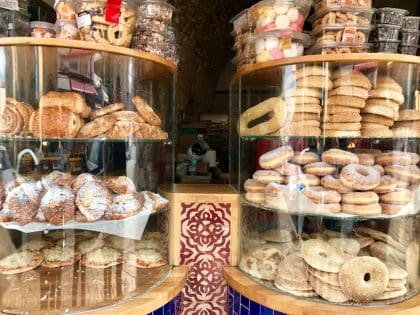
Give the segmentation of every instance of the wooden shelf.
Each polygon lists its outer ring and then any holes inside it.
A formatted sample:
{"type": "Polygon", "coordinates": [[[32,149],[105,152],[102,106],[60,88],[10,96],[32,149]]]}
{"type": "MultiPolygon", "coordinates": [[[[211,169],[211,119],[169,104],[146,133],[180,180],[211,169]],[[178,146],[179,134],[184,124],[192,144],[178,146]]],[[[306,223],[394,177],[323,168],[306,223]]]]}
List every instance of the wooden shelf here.
{"type": "Polygon", "coordinates": [[[267,289],[250,279],[236,267],[224,267],[224,276],[229,286],[230,286],[242,295],[250,299],[259,304],[283,313],[290,314],[333,315],[343,314],[344,315],[375,315],[379,314],[384,315],[416,315],[420,314],[420,294],[401,303],[381,306],[370,306],[366,307],[360,306],[341,306],[324,303],[318,303],[303,299],[300,299],[271,290],[267,289]]]}
{"type": "MultiPolygon", "coordinates": [[[[376,53],[359,53],[355,54],[339,54],[317,55],[312,55],[295,57],[255,64],[240,67],[231,79],[231,83],[233,83],[241,77],[264,70],[266,70],[289,65],[308,64],[331,62],[344,63],[342,64],[352,63],[379,62],[377,63],[390,62],[403,63],[420,64],[420,57],[416,56],[398,54],[376,53]]],[[[271,73],[271,74],[275,79],[280,75],[275,72],[271,73]]],[[[267,76],[267,72],[266,74],[261,77],[267,76]]]]}
{"type": "Polygon", "coordinates": [[[3,38],[0,38],[0,46],[40,46],[62,48],[68,48],[80,50],[77,54],[86,55],[85,51],[100,52],[104,52],[112,54],[121,55],[147,60],[164,66],[170,70],[174,74],[176,74],[176,65],[165,59],[153,54],[135,50],[128,48],[91,42],[75,40],[68,40],[49,38],[18,37],[17,37],[7,37],[3,38]]]}

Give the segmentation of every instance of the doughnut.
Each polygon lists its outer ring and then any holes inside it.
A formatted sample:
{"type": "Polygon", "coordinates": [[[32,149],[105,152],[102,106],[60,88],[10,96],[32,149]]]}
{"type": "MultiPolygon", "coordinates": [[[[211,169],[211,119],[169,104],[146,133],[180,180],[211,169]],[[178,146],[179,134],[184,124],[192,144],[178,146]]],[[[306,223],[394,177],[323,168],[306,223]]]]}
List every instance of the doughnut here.
{"type": "Polygon", "coordinates": [[[266,153],[260,156],[259,161],[260,166],[264,169],[274,169],[279,167],[294,157],[294,152],[291,146],[283,146],[271,151],[266,153]]]}
{"type": "Polygon", "coordinates": [[[338,176],[327,175],[321,179],[321,185],[326,188],[329,189],[334,190],[342,194],[351,192],[351,189],[350,189],[342,184],[338,176]]]}
{"type": "Polygon", "coordinates": [[[375,156],[371,154],[365,153],[357,153],[356,155],[358,156],[359,160],[359,164],[366,166],[373,166],[375,163],[375,156]]]}
{"type": "Polygon", "coordinates": [[[409,203],[413,201],[413,197],[414,197],[412,192],[406,189],[402,188],[398,188],[394,191],[386,194],[382,194],[380,197],[380,201],[383,203],[395,205],[404,205],[409,203]]]}
{"type": "Polygon", "coordinates": [[[382,176],[385,175],[385,170],[381,165],[377,164],[372,167],[382,176]]]}
{"type": "Polygon", "coordinates": [[[403,104],[405,100],[404,95],[401,93],[397,92],[393,90],[382,88],[379,88],[371,90],[370,95],[371,98],[375,98],[388,99],[392,100],[398,103],[399,104],[403,104]]]}
{"type": "Polygon", "coordinates": [[[282,210],[287,210],[287,202],[285,197],[283,193],[283,187],[280,185],[276,183],[269,183],[271,184],[267,185],[265,197],[266,204],[271,207],[275,209],[282,210]]]}
{"type": "Polygon", "coordinates": [[[316,213],[320,215],[327,215],[333,213],[340,213],[342,210],[341,204],[339,203],[325,203],[321,204],[316,204],[316,213]]]}
{"type": "Polygon", "coordinates": [[[270,170],[257,170],[253,175],[253,180],[259,183],[267,185],[268,184],[272,182],[279,183],[283,183],[284,179],[283,178],[278,172],[270,170]]]}
{"type": "Polygon", "coordinates": [[[330,91],[329,90],[329,95],[332,96],[346,96],[355,97],[359,98],[363,100],[367,100],[369,98],[369,94],[368,90],[363,88],[352,86],[341,86],[343,87],[338,87],[330,91]]]}
{"type": "Polygon", "coordinates": [[[358,164],[350,164],[345,166],[342,170],[340,174],[340,180],[343,185],[352,189],[355,190],[367,191],[376,188],[380,183],[380,174],[373,168],[365,166],[358,164]]]}
{"type": "Polygon", "coordinates": [[[399,165],[387,165],[389,166],[385,166],[385,170],[386,174],[408,182],[411,183],[416,184],[420,182],[420,168],[416,165],[409,165],[405,166],[399,165]]]}
{"type": "Polygon", "coordinates": [[[341,166],[354,163],[359,163],[359,159],[358,159],[357,155],[353,154],[353,153],[337,149],[331,149],[329,150],[324,152],[322,156],[322,161],[326,162],[333,165],[339,165],[341,166]]]}
{"type": "Polygon", "coordinates": [[[301,175],[290,176],[285,178],[285,183],[287,184],[291,184],[307,186],[319,186],[320,184],[320,180],[317,176],[309,174],[299,174],[301,175]]]}
{"type": "Polygon", "coordinates": [[[375,123],[390,127],[394,125],[394,120],[390,118],[384,117],[384,116],[366,113],[362,115],[362,122],[365,123],[375,123]]]}
{"type": "Polygon", "coordinates": [[[247,192],[245,195],[246,200],[250,201],[251,202],[261,204],[265,203],[266,196],[265,193],[255,193],[247,192]]]}
{"type": "Polygon", "coordinates": [[[247,179],[244,184],[244,188],[246,192],[259,193],[265,193],[266,185],[263,184],[251,179],[247,179]]]}
{"type": "Polygon", "coordinates": [[[306,174],[310,174],[318,176],[323,176],[335,174],[337,171],[336,167],[328,163],[324,162],[316,162],[314,163],[308,164],[304,166],[304,171],[306,174]]]}
{"type": "Polygon", "coordinates": [[[367,90],[371,90],[372,86],[371,82],[370,81],[363,73],[356,71],[355,71],[341,76],[334,81],[333,87],[336,88],[342,86],[354,86],[362,88],[367,90]]]}
{"type": "Polygon", "coordinates": [[[380,183],[373,191],[378,194],[384,194],[389,193],[393,191],[397,188],[397,181],[393,178],[390,176],[386,175],[381,177],[380,183]]]}
{"type": "Polygon", "coordinates": [[[341,194],[333,190],[328,190],[321,186],[316,186],[314,187],[309,187],[305,188],[302,192],[307,198],[318,204],[324,204],[339,203],[341,200],[341,194]]]}
{"type": "Polygon", "coordinates": [[[362,127],[361,123],[358,122],[354,123],[335,123],[329,122],[323,124],[323,128],[326,130],[336,130],[349,131],[360,130],[362,127]]]}
{"type": "Polygon", "coordinates": [[[382,214],[390,215],[394,215],[400,212],[406,205],[401,205],[389,204],[381,203],[380,205],[382,209],[382,214]]]}
{"type": "Polygon", "coordinates": [[[406,165],[417,164],[418,162],[418,158],[416,158],[417,154],[413,155],[412,153],[407,152],[395,151],[391,151],[393,152],[389,152],[383,153],[381,154],[376,157],[376,164],[383,165],[381,166],[394,165],[406,165]]]}
{"type": "Polygon", "coordinates": [[[311,239],[303,242],[301,251],[302,257],[308,265],[312,267],[317,270],[333,273],[338,273],[345,261],[345,259],[341,253],[334,247],[326,242],[322,240],[316,239],[311,239]]]}
{"type": "Polygon", "coordinates": [[[333,246],[339,250],[352,256],[357,256],[360,250],[360,245],[358,241],[354,239],[347,238],[343,238],[339,237],[341,238],[333,238],[328,240],[328,243],[333,246]]]}
{"type": "Polygon", "coordinates": [[[285,118],[284,105],[282,99],[277,97],[278,98],[270,98],[247,110],[241,115],[239,122],[239,131],[240,135],[253,135],[257,136],[262,135],[266,135],[276,131],[276,130],[280,129],[281,125],[285,118]],[[260,119],[268,114],[272,116],[266,121],[258,124],[253,127],[249,126],[251,122],[260,119]]]}
{"type": "Polygon", "coordinates": [[[362,99],[358,97],[349,96],[341,95],[331,96],[331,94],[327,100],[327,107],[331,106],[332,105],[343,106],[355,108],[360,108],[358,109],[365,107],[366,103],[365,100],[362,99]]]}
{"type": "Polygon", "coordinates": [[[349,204],[362,205],[366,205],[375,204],[379,202],[379,197],[376,193],[369,191],[365,192],[354,192],[343,194],[342,197],[343,203],[349,204]]]}
{"type": "Polygon", "coordinates": [[[416,121],[420,120],[420,110],[408,109],[401,109],[399,112],[399,117],[398,121],[416,121]]]}
{"type": "Polygon", "coordinates": [[[376,203],[376,204],[363,205],[347,204],[342,204],[342,212],[358,216],[371,216],[380,215],[381,213],[381,209],[380,205],[376,203]]]}
{"type": "Polygon", "coordinates": [[[301,167],[298,165],[296,165],[288,162],[283,164],[278,168],[276,168],[276,171],[280,174],[286,176],[290,176],[297,175],[302,173],[301,167]]]}
{"type": "Polygon", "coordinates": [[[340,113],[335,113],[327,115],[324,118],[324,123],[342,123],[361,122],[362,120],[362,116],[357,112],[350,112],[344,113],[338,112],[340,113]]]}
{"type": "Polygon", "coordinates": [[[301,152],[295,152],[293,157],[292,162],[299,165],[304,165],[317,162],[321,159],[319,157],[316,153],[307,151],[303,151],[301,152]]]}
{"type": "Polygon", "coordinates": [[[366,256],[362,257],[356,257],[344,263],[339,272],[339,280],[340,286],[346,296],[351,300],[357,303],[367,303],[372,301],[384,293],[384,292],[389,280],[389,272],[385,264],[375,257],[369,257],[366,256]]]}
{"type": "Polygon", "coordinates": [[[361,109],[361,110],[362,113],[366,113],[373,114],[386,117],[394,120],[397,118],[395,113],[394,110],[389,107],[381,105],[366,105],[365,107],[361,109]]]}
{"type": "Polygon", "coordinates": [[[349,131],[335,130],[324,130],[323,135],[326,137],[348,138],[353,138],[362,136],[360,130],[349,131]]]}

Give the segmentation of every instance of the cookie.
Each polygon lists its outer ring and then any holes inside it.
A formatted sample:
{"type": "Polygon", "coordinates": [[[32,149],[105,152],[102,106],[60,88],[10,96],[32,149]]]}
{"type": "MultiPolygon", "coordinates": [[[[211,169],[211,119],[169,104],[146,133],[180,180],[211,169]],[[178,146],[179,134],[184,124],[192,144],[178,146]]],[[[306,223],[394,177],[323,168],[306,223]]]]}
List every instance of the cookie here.
{"type": "Polygon", "coordinates": [[[397,92],[394,90],[383,88],[377,88],[372,90],[370,94],[371,98],[377,98],[388,99],[394,101],[399,104],[403,104],[405,100],[404,95],[401,93],[397,92]]]}
{"type": "MultiPolygon", "coordinates": [[[[299,88],[301,87],[306,88],[310,88],[325,89],[329,90],[332,89],[333,85],[332,81],[328,78],[323,76],[308,76],[297,80],[291,83],[292,84],[294,83],[295,86],[299,88]]],[[[287,81],[286,83],[286,87],[288,87],[292,85],[287,85],[287,81]]]]}
{"type": "Polygon", "coordinates": [[[105,133],[110,129],[111,129],[117,120],[116,119],[113,115],[106,115],[104,116],[98,117],[98,118],[88,123],[84,126],[82,128],[79,132],[77,136],[77,137],[82,138],[94,138],[105,133]]]}
{"type": "Polygon", "coordinates": [[[145,268],[154,268],[162,266],[167,264],[167,261],[159,251],[152,249],[142,249],[134,251],[128,254],[127,264],[136,267],[144,269],[145,268]]]}
{"type": "Polygon", "coordinates": [[[337,95],[333,96],[329,96],[327,100],[327,105],[329,106],[333,105],[340,106],[352,107],[361,108],[365,107],[366,103],[364,100],[358,97],[341,95],[337,95]]]}
{"type": "Polygon", "coordinates": [[[373,114],[386,117],[391,119],[395,120],[398,118],[398,114],[396,114],[394,110],[389,107],[380,105],[368,105],[361,109],[361,113],[366,113],[373,114]]]}
{"type": "Polygon", "coordinates": [[[320,105],[321,103],[319,98],[315,97],[305,96],[301,96],[293,97],[287,96],[289,97],[285,97],[284,100],[286,106],[290,106],[302,104],[311,104],[320,105]]]}
{"type": "Polygon", "coordinates": [[[86,267],[99,269],[103,269],[118,265],[124,263],[124,260],[121,252],[113,248],[109,247],[104,247],[90,252],[83,256],[81,262],[86,267]]]}
{"type": "Polygon", "coordinates": [[[155,126],[160,127],[162,123],[160,118],[159,117],[150,106],[146,101],[138,96],[135,96],[132,101],[140,115],[146,122],[153,126],[155,126]]]}
{"type": "Polygon", "coordinates": [[[363,100],[367,100],[369,98],[369,94],[368,90],[363,88],[352,86],[341,86],[329,91],[329,95],[332,96],[346,96],[355,97],[359,98],[363,100]]]}
{"type": "Polygon", "coordinates": [[[307,113],[320,114],[322,110],[322,109],[320,105],[312,104],[300,104],[296,105],[287,107],[288,113],[307,113]]]}
{"type": "Polygon", "coordinates": [[[401,86],[392,78],[388,76],[379,76],[376,78],[376,82],[375,86],[376,88],[380,88],[392,90],[396,91],[398,93],[403,94],[403,90],[401,86]]]}
{"type": "Polygon", "coordinates": [[[349,131],[360,130],[362,126],[361,123],[336,123],[328,122],[323,124],[323,128],[326,130],[334,130],[349,131]]]}
{"type": "Polygon", "coordinates": [[[105,186],[97,182],[89,181],[78,190],[76,198],[76,204],[80,212],[85,216],[88,221],[93,222],[101,219],[112,204],[112,196],[109,190],[105,186]]]}
{"type": "Polygon", "coordinates": [[[362,136],[365,137],[387,138],[392,138],[393,136],[394,135],[392,130],[388,129],[362,129],[362,136]]]}
{"type": "Polygon", "coordinates": [[[41,265],[46,268],[57,268],[72,265],[80,259],[80,253],[76,250],[69,246],[65,247],[58,245],[51,248],[43,248],[42,252],[44,259],[41,265]]]}
{"type": "Polygon", "coordinates": [[[369,80],[363,73],[356,71],[343,75],[334,81],[333,86],[335,88],[343,86],[353,86],[362,88],[366,90],[371,90],[372,86],[371,82],[369,80]]]}
{"type": "Polygon", "coordinates": [[[321,91],[319,90],[320,89],[299,87],[295,89],[290,89],[285,91],[285,97],[307,97],[320,98],[321,96],[321,91]]]}
{"type": "MultiPolygon", "coordinates": [[[[104,107],[104,108],[94,111],[90,116],[91,120],[95,120],[96,118],[104,116],[110,114],[114,112],[120,111],[125,109],[125,105],[122,103],[116,103],[104,107]]],[[[99,18],[99,16],[96,16],[92,18],[99,18]]]]}
{"type": "Polygon", "coordinates": [[[317,76],[330,77],[330,72],[328,68],[327,67],[315,66],[306,66],[306,65],[295,71],[294,75],[296,80],[309,76],[317,76]]]}
{"type": "Polygon", "coordinates": [[[49,247],[53,246],[53,243],[45,240],[39,239],[32,239],[34,240],[30,240],[23,244],[20,250],[36,251],[40,251],[45,248],[49,248],[49,247]]]}
{"type": "Polygon", "coordinates": [[[112,191],[117,194],[126,194],[135,193],[136,191],[136,187],[133,181],[129,178],[125,176],[121,176],[117,177],[107,178],[104,182],[105,186],[112,191]]]}
{"type": "MultiPolygon", "coordinates": [[[[113,235],[109,235],[106,239],[107,246],[108,246],[117,250],[124,253],[130,251],[134,249],[137,243],[133,240],[120,237],[113,235]]],[[[161,248],[161,244],[157,242],[157,246],[158,247],[154,248],[159,250],[161,248]]]]}
{"type": "Polygon", "coordinates": [[[394,125],[394,121],[392,118],[388,118],[380,115],[366,113],[362,115],[362,122],[365,123],[374,123],[379,124],[390,127],[394,125]]]}
{"type": "Polygon", "coordinates": [[[420,120],[420,110],[408,109],[403,109],[399,111],[399,116],[398,121],[416,121],[420,120]]]}
{"type": "Polygon", "coordinates": [[[38,251],[33,251],[25,250],[23,251],[17,252],[5,257],[0,260],[0,274],[9,275],[13,274],[17,274],[29,271],[34,269],[41,265],[43,258],[42,254],[38,251]]]}
{"type": "Polygon", "coordinates": [[[383,99],[370,97],[366,102],[366,105],[369,106],[374,105],[385,106],[391,108],[395,113],[396,114],[398,113],[400,105],[396,102],[389,99],[383,99]]]}
{"type": "Polygon", "coordinates": [[[351,123],[358,122],[362,121],[362,117],[359,113],[355,112],[354,113],[350,112],[348,113],[337,113],[330,115],[326,115],[326,117],[324,117],[324,122],[333,123],[351,123]]]}
{"type": "Polygon", "coordinates": [[[327,105],[329,106],[324,107],[324,113],[327,115],[331,115],[337,113],[343,114],[348,113],[354,113],[359,114],[360,112],[360,108],[348,106],[331,105],[327,105]]]}

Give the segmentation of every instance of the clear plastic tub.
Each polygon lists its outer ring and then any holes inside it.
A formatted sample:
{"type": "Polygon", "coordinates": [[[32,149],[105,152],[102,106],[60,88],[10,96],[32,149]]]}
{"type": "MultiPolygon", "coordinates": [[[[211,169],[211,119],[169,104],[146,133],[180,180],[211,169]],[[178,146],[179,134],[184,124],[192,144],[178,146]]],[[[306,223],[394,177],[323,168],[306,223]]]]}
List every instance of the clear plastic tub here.
{"type": "Polygon", "coordinates": [[[413,30],[419,30],[420,24],[420,16],[405,16],[403,20],[403,28],[413,30]]]}
{"type": "Polygon", "coordinates": [[[397,25],[387,24],[377,24],[374,31],[373,37],[376,40],[382,41],[387,40],[398,40],[399,34],[401,27],[397,25]]]}
{"type": "Polygon", "coordinates": [[[315,11],[318,11],[327,8],[333,8],[338,6],[350,8],[356,8],[367,9],[372,8],[372,1],[370,0],[354,0],[350,1],[342,0],[315,0],[314,5],[315,11]]]}
{"type": "Polygon", "coordinates": [[[159,33],[165,33],[167,30],[169,25],[164,21],[159,20],[151,18],[145,18],[139,17],[136,24],[136,30],[140,29],[141,30],[146,30],[159,33]]]}
{"type": "Polygon", "coordinates": [[[34,21],[29,23],[31,37],[46,38],[54,38],[56,34],[54,24],[38,21],[34,21]]]}
{"type": "Polygon", "coordinates": [[[126,1],[121,2],[120,16],[112,16],[111,22],[106,19],[105,12],[106,1],[99,0],[97,1],[77,1],[74,3],[74,7],[77,14],[77,23],[81,39],[85,41],[91,41],[106,44],[111,44],[116,46],[129,47],[132,39],[134,27],[136,20],[136,13],[132,4],[126,1]]]}
{"type": "Polygon", "coordinates": [[[234,32],[237,33],[248,32],[252,30],[255,26],[255,22],[252,15],[249,10],[250,9],[245,9],[238,14],[233,18],[230,21],[231,24],[233,24],[234,32]]]}
{"type": "Polygon", "coordinates": [[[151,18],[164,21],[170,23],[172,19],[173,13],[175,11],[175,7],[170,4],[166,1],[160,0],[146,0],[141,2],[139,6],[138,13],[139,17],[151,18]]]}
{"type": "Polygon", "coordinates": [[[241,42],[236,42],[235,44],[232,48],[240,58],[243,57],[255,57],[255,43],[256,37],[251,35],[242,38],[241,42]]]}
{"type": "Polygon", "coordinates": [[[306,55],[329,54],[338,54],[361,53],[366,53],[372,51],[372,44],[354,45],[349,45],[338,43],[329,43],[319,44],[319,43],[310,47],[305,53],[306,55]]]}
{"type": "Polygon", "coordinates": [[[256,61],[258,63],[274,60],[278,60],[291,57],[302,56],[304,51],[304,47],[308,47],[311,43],[310,39],[308,35],[291,30],[286,31],[276,31],[266,32],[257,36],[255,41],[256,61]]]}
{"type": "Polygon", "coordinates": [[[164,58],[168,51],[168,45],[164,43],[155,43],[148,41],[140,41],[135,38],[134,37],[132,48],[154,54],[164,58]]]}
{"type": "Polygon", "coordinates": [[[401,54],[412,55],[416,55],[417,53],[417,51],[420,46],[416,45],[400,45],[399,47],[399,51],[401,54]]]}
{"type": "Polygon", "coordinates": [[[402,26],[403,24],[404,17],[409,13],[407,10],[402,9],[385,7],[386,8],[382,8],[376,9],[375,13],[376,21],[377,24],[390,24],[402,26]]]}
{"type": "Polygon", "coordinates": [[[57,19],[57,21],[76,21],[77,18],[76,13],[74,9],[73,3],[72,1],[64,0],[57,0],[54,5],[54,9],[56,13],[57,19]]]}
{"type": "Polygon", "coordinates": [[[371,28],[370,26],[321,26],[314,29],[310,34],[311,38],[315,39],[316,43],[341,43],[349,45],[361,45],[367,43],[368,41],[371,28]]]}
{"type": "Polygon", "coordinates": [[[403,45],[416,45],[419,43],[420,31],[414,30],[403,29],[401,33],[402,46],[403,45]]]}
{"type": "Polygon", "coordinates": [[[142,42],[148,42],[154,44],[161,44],[166,42],[166,39],[164,34],[159,33],[146,30],[136,30],[133,38],[133,42],[134,40],[142,42]]]}
{"type": "Polygon", "coordinates": [[[401,41],[397,40],[392,40],[387,41],[375,41],[374,44],[374,51],[377,52],[397,53],[398,51],[398,47],[401,41]]]}
{"type": "Polygon", "coordinates": [[[311,1],[307,0],[264,0],[254,5],[250,10],[255,20],[256,25],[256,29],[255,33],[258,34],[266,31],[275,30],[292,29],[300,32],[303,28],[304,22],[308,15],[311,7],[311,1]]]}
{"type": "Polygon", "coordinates": [[[77,24],[75,21],[60,21],[58,20],[55,25],[56,37],[57,38],[64,39],[79,40],[80,36],[78,31],[77,24]]]}
{"type": "Polygon", "coordinates": [[[313,28],[315,28],[321,25],[331,25],[335,26],[340,25],[348,25],[369,26],[371,23],[372,17],[374,13],[373,9],[353,8],[349,8],[341,6],[336,6],[329,8],[324,8],[318,11],[309,18],[309,22],[312,24],[313,28]]]}

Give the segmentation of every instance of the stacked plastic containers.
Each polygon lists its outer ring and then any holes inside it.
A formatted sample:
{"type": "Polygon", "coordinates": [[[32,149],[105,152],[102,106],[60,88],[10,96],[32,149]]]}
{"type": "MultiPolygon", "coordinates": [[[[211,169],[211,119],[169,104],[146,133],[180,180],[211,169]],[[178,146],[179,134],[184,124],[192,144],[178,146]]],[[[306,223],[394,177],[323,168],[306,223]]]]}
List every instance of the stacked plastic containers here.
{"type": "Polygon", "coordinates": [[[175,8],[165,0],[146,0],[139,3],[138,15],[133,38],[132,48],[156,54],[173,62],[178,64],[176,38],[174,30],[172,26],[172,18],[175,8]]]}
{"type": "Polygon", "coordinates": [[[419,42],[420,32],[419,28],[420,24],[420,16],[404,16],[403,27],[401,33],[401,43],[399,48],[399,52],[403,54],[416,55],[419,47],[419,42]]]}
{"type": "Polygon", "coordinates": [[[312,0],[265,0],[256,4],[249,9],[255,21],[255,44],[256,62],[258,63],[303,55],[304,48],[309,46],[311,42],[310,37],[302,32],[305,21],[309,13],[312,4],[312,0]]]}
{"type": "Polygon", "coordinates": [[[239,67],[246,64],[254,64],[256,59],[255,48],[255,38],[254,33],[255,27],[255,23],[249,9],[245,9],[234,17],[230,22],[233,26],[233,30],[231,34],[235,42],[232,48],[236,54],[234,58],[232,59],[232,63],[239,67]]]}
{"type": "Polygon", "coordinates": [[[77,26],[76,17],[76,13],[73,7],[71,0],[61,0],[55,2],[54,8],[56,13],[57,19],[55,26],[56,37],[62,39],[72,39],[76,40],[80,39],[80,38],[77,26]]]}
{"type": "Polygon", "coordinates": [[[371,1],[367,0],[339,1],[341,0],[318,0],[314,5],[314,13],[309,19],[313,29],[309,36],[314,40],[313,45],[307,50],[307,54],[361,53],[370,51],[372,45],[368,43],[370,33],[372,29],[372,19],[374,12],[371,1]]]}
{"type": "Polygon", "coordinates": [[[29,18],[28,14],[23,12],[23,10],[15,11],[0,7],[0,37],[28,36],[29,32],[29,18]]]}
{"type": "Polygon", "coordinates": [[[401,41],[399,38],[400,34],[404,21],[404,17],[408,14],[407,10],[395,8],[384,7],[376,9],[375,14],[375,30],[372,35],[371,40],[374,45],[374,51],[376,52],[397,53],[401,41]]]}

